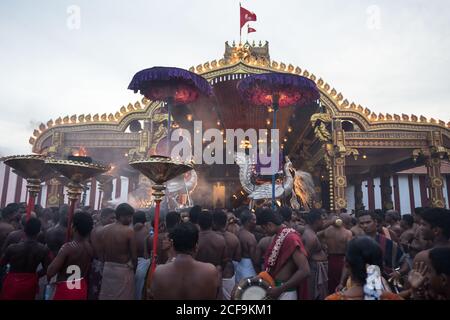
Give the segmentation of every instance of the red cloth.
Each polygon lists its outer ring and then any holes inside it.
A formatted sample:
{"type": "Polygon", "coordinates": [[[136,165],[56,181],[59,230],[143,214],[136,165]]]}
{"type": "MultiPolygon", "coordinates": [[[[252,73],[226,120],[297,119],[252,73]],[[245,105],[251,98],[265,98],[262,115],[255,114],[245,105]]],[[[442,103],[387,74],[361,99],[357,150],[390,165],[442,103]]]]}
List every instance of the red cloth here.
{"type": "Polygon", "coordinates": [[[63,281],[56,283],[55,293],[53,299],[54,300],[87,300],[87,281],[83,278],[73,281],[63,281]]]}
{"type": "Polygon", "coordinates": [[[257,15],[242,7],[240,7],[240,24],[241,30],[245,23],[246,23],[250,21],[257,21],[257,15]]]}
{"type": "Polygon", "coordinates": [[[335,254],[329,254],[328,257],[328,292],[331,293],[335,292],[336,287],[339,285],[345,263],[345,255],[335,254]]]}
{"type": "Polygon", "coordinates": [[[248,33],[256,32],[256,29],[252,28],[253,27],[248,26],[248,33]]]}
{"type": "MultiPolygon", "coordinates": [[[[302,242],[300,235],[296,232],[290,232],[285,238],[281,246],[275,265],[269,270],[269,274],[275,279],[277,275],[297,248],[307,257],[307,253],[302,242]]],[[[265,256],[264,264],[264,268],[267,269],[268,265],[268,260],[271,253],[280,234],[285,228],[282,228],[273,239],[271,244],[266,251],[265,256]]],[[[297,290],[298,294],[298,299],[301,300],[307,297],[307,283],[305,278],[300,284],[297,290]]]]}
{"type": "Polygon", "coordinates": [[[1,300],[34,300],[39,288],[38,281],[38,277],[36,273],[19,273],[11,272],[6,275],[4,280],[1,295],[1,300]]]}

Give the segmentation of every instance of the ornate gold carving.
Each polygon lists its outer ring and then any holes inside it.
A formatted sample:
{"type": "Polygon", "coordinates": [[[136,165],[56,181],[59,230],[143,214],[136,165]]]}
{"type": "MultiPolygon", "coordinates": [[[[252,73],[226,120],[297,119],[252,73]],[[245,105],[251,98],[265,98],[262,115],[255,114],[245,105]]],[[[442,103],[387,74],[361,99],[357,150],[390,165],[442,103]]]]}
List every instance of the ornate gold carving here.
{"type": "Polygon", "coordinates": [[[327,142],[331,141],[332,136],[331,135],[331,134],[327,128],[327,124],[331,123],[332,119],[330,114],[324,113],[316,113],[318,114],[313,114],[310,119],[312,125],[316,136],[320,141],[327,142]]]}
{"type": "Polygon", "coordinates": [[[340,187],[344,187],[346,184],[346,178],[342,176],[340,176],[336,178],[336,185],[340,187]]]}
{"type": "Polygon", "coordinates": [[[342,209],[347,207],[347,200],[343,198],[339,198],[336,200],[337,208],[338,209],[342,209]]]}
{"type": "Polygon", "coordinates": [[[433,187],[439,187],[439,188],[443,186],[443,182],[441,178],[438,178],[436,177],[432,179],[431,182],[433,187]]]}

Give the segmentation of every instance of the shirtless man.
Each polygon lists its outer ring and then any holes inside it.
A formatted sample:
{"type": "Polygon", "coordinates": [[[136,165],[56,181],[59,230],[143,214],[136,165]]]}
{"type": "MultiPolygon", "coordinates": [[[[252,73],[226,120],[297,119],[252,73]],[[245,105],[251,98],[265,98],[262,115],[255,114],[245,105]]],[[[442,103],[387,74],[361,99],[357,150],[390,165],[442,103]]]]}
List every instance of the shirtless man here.
{"type": "Polygon", "coordinates": [[[265,254],[273,239],[273,236],[265,236],[258,242],[256,250],[256,259],[258,263],[255,267],[256,274],[262,271],[263,271],[264,265],[265,254]]]}
{"type": "Polygon", "coordinates": [[[222,270],[226,262],[226,242],[223,236],[212,230],[213,214],[209,211],[203,210],[198,217],[198,222],[200,229],[197,252],[195,256],[195,260],[203,262],[212,264],[215,266],[219,266],[222,270]]]}
{"type": "Polygon", "coordinates": [[[255,214],[247,210],[241,211],[240,219],[243,227],[239,230],[238,237],[240,241],[241,247],[241,260],[236,268],[236,282],[239,282],[241,279],[255,276],[256,274],[255,267],[258,263],[256,255],[256,251],[257,243],[255,236],[252,232],[256,226],[256,218],[255,214]]]}
{"type": "Polygon", "coordinates": [[[105,226],[115,222],[115,213],[114,209],[110,208],[105,208],[101,210],[99,215],[100,217],[98,223],[94,227],[90,235],[90,241],[94,251],[94,257],[92,261],[91,269],[89,273],[88,292],[88,296],[89,300],[97,300],[100,292],[103,269],[104,261],[104,256],[103,249],[101,246],[101,233],[105,226]]]}
{"type": "Polygon", "coordinates": [[[395,236],[391,237],[393,241],[398,242],[400,237],[402,233],[402,229],[400,223],[401,217],[400,213],[394,210],[388,210],[386,213],[385,220],[388,226],[389,232],[395,236]]]}
{"type": "Polygon", "coordinates": [[[133,216],[134,233],[135,237],[137,252],[137,266],[135,276],[135,300],[142,300],[142,291],[144,287],[145,278],[150,264],[148,245],[146,244],[149,234],[149,230],[146,224],[146,216],[145,212],[141,211],[137,211],[133,216]]]}
{"type": "MultiPolygon", "coordinates": [[[[22,215],[22,217],[20,223],[20,228],[9,233],[5,240],[4,241],[2,249],[0,252],[5,252],[6,249],[9,245],[18,243],[26,238],[26,235],[24,229],[26,222],[26,215],[22,215]]],[[[41,223],[41,231],[42,229],[42,221],[41,223]]],[[[32,216],[36,217],[33,215],[32,215],[32,216]]]]}
{"type": "MultiPolygon", "coordinates": [[[[20,218],[19,210],[20,208],[18,204],[12,203],[7,205],[7,207],[3,209],[1,213],[0,227],[0,251],[2,248],[4,243],[7,237],[11,232],[15,231],[18,226],[17,222],[20,218]]],[[[1,250],[0,252],[0,256],[2,254],[1,250]]]]}
{"type": "Polygon", "coordinates": [[[345,263],[345,256],[348,242],[352,239],[353,235],[351,231],[346,228],[351,222],[351,217],[346,213],[341,213],[339,217],[342,223],[338,223],[339,219],[335,218],[335,223],[324,230],[318,233],[318,237],[326,244],[328,256],[328,292],[333,293],[340,282],[345,263]]]}
{"type": "Polygon", "coordinates": [[[59,217],[58,224],[47,231],[45,241],[53,256],[57,255],[59,250],[66,241],[67,229],[68,218],[69,206],[67,205],[63,205],[59,208],[58,215],[59,217]]]}
{"type": "Polygon", "coordinates": [[[10,245],[6,250],[0,262],[0,266],[4,266],[10,263],[10,269],[5,278],[0,299],[5,300],[34,300],[38,289],[38,278],[46,274],[47,267],[50,262],[50,256],[48,248],[37,242],[37,235],[40,233],[41,223],[37,218],[31,217],[24,227],[25,231],[25,240],[19,243],[10,245]],[[44,268],[37,274],[37,269],[41,263],[44,268]]]}
{"type": "Polygon", "coordinates": [[[266,292],[271,299],[288,300],[297,300],[298,296],[297,291],[301,286],[305,279],[309,276],[310,272],[308,261],[306,256],[307,254],[302,242],[300,235],[294,229],[288,228],[282,224],[281,216],[268,208],[264,208],[258,216],[258,220],[268,236],[273,236],[273,239],[266,252],[264,266],[265,273],[259,274],[262,278],[273,281],[274,286],[266,292]]]}
{"type": "Polygon", "coordinates": [[[197,227],[189,222],[185,222],[177,225],[170,234],[176,254],[174,261],[157,267],[153,276],[148,296],[152,299],[163,300],[210,300],[214,299],[218,296],[220,285],[220,276],[218,270],[211,264],[197,261],[193,258],[199,238],[197,227]]]}
{"type": "Polygon", "coordinates": [[[358,220],[359,215],[363,212],[358,212],[355,214],[357,221],[357,222],[350,230],[352,233],[354,237],[365,235],[364,230],[360,227],[359,222],[359,218],[358,220]]]}
{"type": "Polygon", "coordinates": [[[308,254],[308,259],[311,272],[311,275],[308,279],[308,294],[310,300],[323,300],[328,294],[328,261],[327,256],[316,233],[322,229],[323,221],[320,211],[313,209],[306,216],[307,224],[304,232],[302,236],[302,240],[308,254]]]}
{"type": "Polygon", "coordinates": [[[409,214],[402,215],[402,219],[400,223],[402,230],[402,232],[400,236],[400,244],[405,252],[409,251],[408,249],[414,239],[415,233],[415,231],[413,227],[414,221],[413,217],[409,214]]]}
{"type": "Polygon", "coordinates": [[[53,261],[49,266],[47,270],[47,279],[49,280],[57,274],[57,282],[54,295],[53,300],[87,300],[88,295],[87,280],[86,280],[94,253],[93,249],[89,241],[89,236],[93,226],[93,220],[89,213],[81,211],[74,213],[72,225],[73,233],[73,240],[64,244],[53,261]]]}
{"type": "Polygon", "coordinates": [[[228,231],[236,235],[237,236],[239,232],[240,228],[239,223],[238,225],[238,220],[234,214],[234,213],[229,211],[227,214],[227,231],[228,231]]]}
{"type": "Polygon", "coordinates": [[[225,263],[223,268],[222,277],[222,288],[223,296],[225,300],[231,300],[231,293],[235,285],[235,265],[237,265],[241,259],[241,251],[240,242],[236,235],[226,230],[227,216],[225,212],[221,210],[215,210],[213,214],[213,229],[220,235],[225,239],[226,246],[225,257],[225,263]]]}
{"type": "Polygon", "coordinates": [[[137,265],[137,254],[136,241],[133,228],[131,226],[132,218],[135,211],[130,205],[123,203],[116,208],[116,222],[112,224],[105,226],[101,234],[101,245],[104,249],[104,265],[102,283],[99,298],[101,300],[133,300],[135,293],[135,280],[134,275],[137,265]]]}

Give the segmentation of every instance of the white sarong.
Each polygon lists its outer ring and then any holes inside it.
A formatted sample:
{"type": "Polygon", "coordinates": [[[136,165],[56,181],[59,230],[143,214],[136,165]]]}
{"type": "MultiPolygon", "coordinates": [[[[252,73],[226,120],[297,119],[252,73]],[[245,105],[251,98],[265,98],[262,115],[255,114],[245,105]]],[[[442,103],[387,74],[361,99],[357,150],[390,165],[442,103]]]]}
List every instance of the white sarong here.
{"type": "Polygon", "coordinates": [[[222,287],[223,299],[226,300],[231,300],[231,295],[232,291],[234,288],[236,283],[235,280],[235,275],[233,275],[233,277],[225,279],[224,277],[222,280],[222,287]]]}
{"type": "Polygon", "coordinates": [[[278,300],[297,300],[297,291],[288,291],[283,293],[279,296],[278,300]]]}
{"type": "Polygon", "coordinates": [[[242,258],[240,262],[237,265],[235,272],[236,283],[245,278],[253,277],[257,274],[256,273],[251,260],[250,258],[242,258]]]}
{"type": "Polygon", "coordinates": [[[138,257],[137,267],[135,275],[135,299],[137,300],[141,300],[142,298],[142,292],[145,284],[145,280],[148,270],[150,266],[150,259],[145,259],[141,257],[138,257]]]}

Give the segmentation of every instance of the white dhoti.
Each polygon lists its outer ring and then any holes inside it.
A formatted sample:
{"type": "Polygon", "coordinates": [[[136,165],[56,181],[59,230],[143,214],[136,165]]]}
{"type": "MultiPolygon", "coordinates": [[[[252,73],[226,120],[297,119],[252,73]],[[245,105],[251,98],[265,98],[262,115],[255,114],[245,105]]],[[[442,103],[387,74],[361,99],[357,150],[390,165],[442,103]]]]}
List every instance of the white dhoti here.
{"type": "Polygon", "coordinates": [[[113,262],[105,262],[104,265],[102,281],[101,288],[99,296],[99,300],[133,300],[135,292],[134,271],[132,267],[131,262],[124,264],[113,262]]]}
{"type": "Polygon", "coordinates": [[[145,280],[148,270],[150,266],[150,259],[145,259],[141,257],[139,257],[137,263],[137,267],[135,275],[135,299],[137,300],[141,300],[142,298],[142,292],[145,284],[145,280]]]}
{"type": "Polygon", "coordinates": [[[236,283],[245,278],[253,277],[257,274],[253,266],[252,262],[250,258],[242,258],[240,262],[237,265],[235,272],[236,283]]]}
{"type": "Polygon", "coordinates": [[[222,287],[223,299],[226,300],[231,300],[231,295],[232,291],[234,288],[236,283],[235,276],[234,274],[233,277],[225,279],[226,278],[222,279],[222,287]]]}
{"type": "Polygon", "coordinates": [[[283,293],[279,296],[278,300],[297,300],[297,291],[288,291],[283,293]]]}

